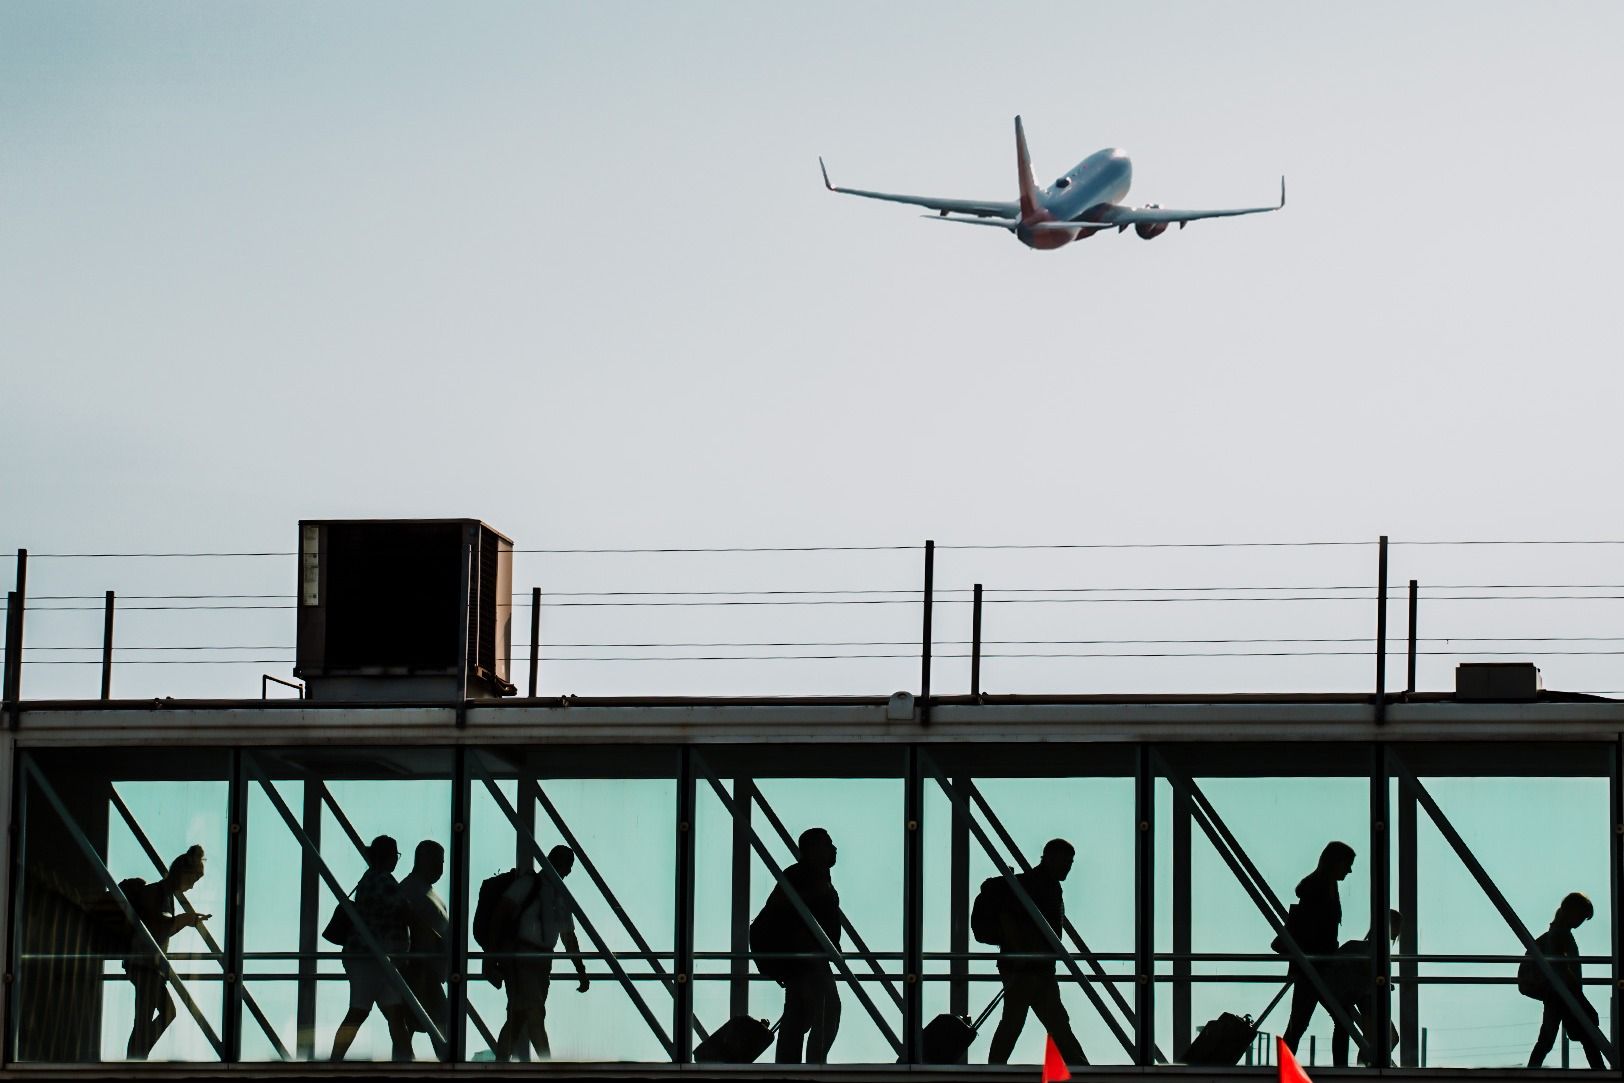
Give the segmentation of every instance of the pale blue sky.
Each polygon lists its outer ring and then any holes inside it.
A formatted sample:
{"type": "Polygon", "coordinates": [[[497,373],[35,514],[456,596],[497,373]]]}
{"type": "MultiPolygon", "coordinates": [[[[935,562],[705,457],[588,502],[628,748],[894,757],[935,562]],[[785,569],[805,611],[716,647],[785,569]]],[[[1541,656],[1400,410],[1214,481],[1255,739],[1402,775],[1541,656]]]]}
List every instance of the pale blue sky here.
{"type": "MultiPolygon", "coordinates": [[[[1037,9],[991,5],[160,5],[8,3],[0,15],[0,550],[291,549],[300,516],[480,515],[527,546],[1089,541],[1345,538],[1624,537],[1616,489],[1620,252],[1619,7],[1611,4],[1107,5],[1037,9]],[[1015,185],[1010,118],[1021,112],[1044,180],[1105,144],[1134,154],[1134,201],[1219,206],[1268,202],[1287,173],[1292,201],[1281,215],[1196,225],[1147,244],[1128,234],[1035,254],[993,230],[956,229],[821,190],[817,154],[841,183],[952,196],[1009,198],[1015,185]]],[[[955,556],[944,586],[1110,583],[1368,581],[1373,558],[1363,551],[1215,563],[1167,553],[1148,563],[955,556]]],[[[778,562],[520,561],[519,587],[913,586],[917,557],[778,562]]],[[[890,690],[912,680],[907,661],[826,667],[555,669],[566,690],[890,690]]],[[[1369,663],[1322,660],[1292,666],[1004,668],[1000,688],[1363,687],[1369,663]]],[[[293,563],[187,568],[37,562],[34,592],[290,589],[293,563]]],[[[1584,566],[1549,550],[1525,569],[1457,553],[1394,568],[1429,582],[1606,582],[1615,552],[1584,566]]],[[[286,613],[185,624],[129,614],[121,643],[208,637],[290,644],[286,613]]],[[[688,620],[678,638],[819,638],[787,618],[752,630],[688,620]]],[[[1621,689],[1608,660],[1546,665],[1553,686],[1621,689]]],[[[1036,639],[1139,627],[1093,617],[1016,628],[1036,639]]],[[[1587,604],[1544,623],[1616,632],[1613,609],[1587,604]]],[[[131,695],[177,687],[166,666],[119,676],[131,695]]],[[[1281,614],[1264,634],[1322,634],[1299,610],[1281,614]]],[[[258,681],[190,672],[186,688],[220,692],[258,681]]],[[[30,677],[36,692],[95,682],[83,671],[30,677]]],[[[1335,635],[1369,631],[1363,613],[1318,622],[1335,635]]],[[[94,613],[54,641],[97,642],[94,613]]],[[[836,638],[908,638],[912,613],[877,632],[836,638]]],[[[596,630],[558,618],[553,642],[596,630]]],[[[607,638],[639,639],[630,619],[607,638]]]]}

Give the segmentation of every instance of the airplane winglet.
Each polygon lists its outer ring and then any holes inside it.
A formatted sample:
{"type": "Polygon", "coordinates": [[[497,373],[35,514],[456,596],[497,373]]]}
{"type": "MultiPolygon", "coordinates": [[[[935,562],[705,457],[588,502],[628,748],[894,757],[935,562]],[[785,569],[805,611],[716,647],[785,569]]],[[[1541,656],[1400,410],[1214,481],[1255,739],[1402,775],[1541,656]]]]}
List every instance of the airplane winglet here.
{"type": "Polygon", "coordinates": [[[1281,191],[1279,207],[1282,208],[1286,205],[1286,189],[1285,176],[1282,174],[1281,181],[1281,191]]]}
{"type": "Polygon", "coordinates": [[[829,178],[824,160],[819,156],[820,169],[822,173],[824,183],[827,189],[831,191],[835,190],[829,178]]]}

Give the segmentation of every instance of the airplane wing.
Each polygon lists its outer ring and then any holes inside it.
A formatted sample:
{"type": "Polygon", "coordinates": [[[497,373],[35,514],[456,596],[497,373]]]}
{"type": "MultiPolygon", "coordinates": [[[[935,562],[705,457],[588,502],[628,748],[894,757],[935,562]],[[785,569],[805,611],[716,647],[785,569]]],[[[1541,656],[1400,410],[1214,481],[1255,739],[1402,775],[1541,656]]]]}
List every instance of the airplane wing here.
{"type": "Polygon", "coordinates": [[[1018,216],[1020,208],[1016,202],[962,200],[886,193],[837,187],[830,182],[826,168],[820,156],[819,160],[826,188],[833,192],[924,207],[938,212],[942,215],[953,213],[984,217],[996,217],[1011,218],[1018,216]]]}
{"type": "Polygon", "coordinates": [[[1285,206],[1285,178],[1281,178],[1281,197],[1278,205],[1248,208],[1205,210],[1186,210],[1155,207],[1145,208],[1132,208],[1115,205],[1092,209],[1088,212],[1089,224],[1099,223],[1105,225],[1124,226],[1142,223],[1182,223],[1202,219],[1238,216],[1277,211],[1285,206]]]}

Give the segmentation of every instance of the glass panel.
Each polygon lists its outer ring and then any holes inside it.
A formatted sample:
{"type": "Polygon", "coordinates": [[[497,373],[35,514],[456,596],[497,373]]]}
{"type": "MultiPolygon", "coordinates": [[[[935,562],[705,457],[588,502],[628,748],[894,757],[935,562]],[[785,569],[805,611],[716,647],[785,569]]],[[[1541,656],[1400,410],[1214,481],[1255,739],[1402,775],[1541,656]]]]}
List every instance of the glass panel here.
{"type": "Polygon", "coordinates": [[[224,937],[228,805],[227,756],[219,752],[63,751],[24,753],[19,760],[20,805],[19,868],[15,912],[14,1052],[18,1061],[74,1063],[121,1060],[218,1061],[226,959],[219,948],[224,937]]]}
{"type": "Polygon", "coordinates": [[[891,1064],[900,1054],[886,1030],[900,1042],[902,1034],[904,797],[901,750],[865,750],[860,758],[840,749],[776,748],[707,749],[695,762],[698,778],[696,814],[695,1006],[701,1025],[713,1033],[732,1017],[747,1016],[784,1024],[759,1060],[764,1063],[814,1061],[821,1035],[830,1035],[827,1062],[891,1064]],[[785,874],[800,859],[801,868],[791,875],[809,909],[832,924],[836,911],[845,920],[836,937],[846,969],[828,962],[754,844],[752,834],[785,874]],[[835,864],[825,875],[815,868],[825,859],[791,850],[809,831],[820,827],[834,846],[835,864]],[[741,815],[736,819],[697,765],[706,764],[741,815]],[[758,930],[754,954],[749,941],[749,926],[766,909],[765,934],[758,930]],[[862,777],[851,777],[853,761],[862,763],[862,777]],[[764,938],[778,950],[760,951],[764,938]]]}
{"type": "Polygon", "coordinates": [[[1001,991],[1006,995],[978,1030],[967,1057],[970,1062],[1041,1063],[1046,1030],[1064,1047],[1068,1029],[1091,1064],[1133,1063],[1134,789],[1132,752],[1123,749],[1003,746],[928,752],[926,759],[961,799],[956,802],[933,771],[925,770],[925,1022],[944,1012],[978,1019],[1001,991]],[[1059,901],[1070,929],[1060,933],[1067,955],[1056,961],[1024,903],[1008,893],[988,848],[1018,874],[1025,863],[1038,871],[1020,878],[1042,910],[1059,901]],[[954,836],[957,831],[963,870],[957,906],[963,922],[969,923],[984,892],[983,910],[1004,939],[1001,947],[981,942],[968,924],[954,937],[954,836]],[[1073,847],[1068,867],[1064,845],[1045,850],[1052,839],[1073,847]],[[1063,1023],[1050,1007],[1057,999],[1066,1018],[1063,1023]]]}
{"type": "Polygon", "coordinates": [[[477,769],[471,772],[470,923],[482,895],[490,893],[489,915],[507,915],[470,930],[468,1050],[471,1060],[530,1059],[545,1054],[558,1061],[670,1061],[665,1041],[672,1032],[675,982],[676,754],[673,750],[535,749],[476,755],[501,797],[500,801],[477,769]],[[562,876],[562,884],[540,868],[537,846],[562,876]],[[496,909],[503,894],[509,898],[509,910],[496,909]]]}
{"type": "MultiPolygon", "coordinates": [[[[433,1059],[436,1055],[427,1024],[447,1033],[446,990],[450,946],[443,942],[446,858],[451,842],[451,755],[447,750],[312,749],[245,753],[248,802],[244,920],[244,992],[258,1004],[281,1045],[299,1059],[325,1059],[337,1053],[351,1060],[433,1059]],[[334,881],[350,901],[350,910],[340,909],[334,881]],[[255,773],[256,765],[271,785],[267,788],[255,773]]],[[[278,1059],[275,1044],[251,1011],[244,1009],[243,1059],[278,1059]]]]}

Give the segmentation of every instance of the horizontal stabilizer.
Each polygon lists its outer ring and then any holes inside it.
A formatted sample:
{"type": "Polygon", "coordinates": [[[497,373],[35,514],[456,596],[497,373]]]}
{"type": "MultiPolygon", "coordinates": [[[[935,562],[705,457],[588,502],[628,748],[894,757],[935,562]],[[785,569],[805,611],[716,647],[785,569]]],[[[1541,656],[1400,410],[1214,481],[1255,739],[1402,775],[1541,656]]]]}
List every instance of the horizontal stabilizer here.
{"type": "Polygon", "coordinates": [[[995,226],[1007,229],[1013,229],[1019,224],[1019,220],[1014,218],[980,218],[958,217],[939,214],[920,216],[928,220],[987,226],[995,226]]]}
{"type": "Polygon", "coordinates": [[[1038,233],[1068,232],[1083,229],[1100,229],[1119,228],[1118,223],[1089,221],[1075,221],[1065,222],[1049,221],[1029,225],[1027,228],[1038,233]]]}

